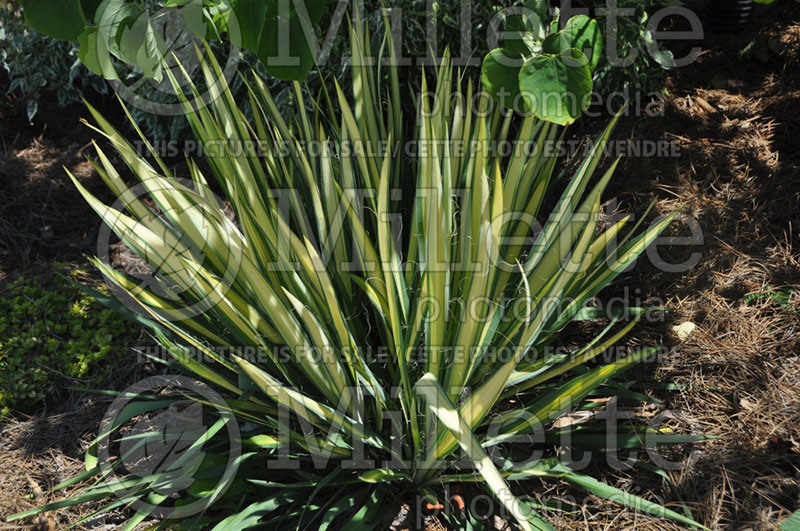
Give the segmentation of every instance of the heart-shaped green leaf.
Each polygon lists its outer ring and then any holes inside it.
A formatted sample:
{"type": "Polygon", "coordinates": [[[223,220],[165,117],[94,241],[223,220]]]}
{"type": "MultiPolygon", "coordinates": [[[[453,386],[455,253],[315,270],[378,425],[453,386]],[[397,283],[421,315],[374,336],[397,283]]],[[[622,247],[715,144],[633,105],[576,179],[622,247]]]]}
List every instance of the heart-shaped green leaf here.
{"type": "Polygon", "coordinates": [[[505,107],[523,111],[527,109],[524,101],[520,96],[520,88],[519,84],[520,74],[520,68],[524,61],[519,55],[501,48],[497,48],[491,51],[485,56],[482,64],[481,79],[485,90],[499,103],[505,107]]]}
{"type": "Polygon", "coordinates": [[[577,15],[569,19],[563,29],[559,32],[562,45],[562,49],[571,48],[577,49],[584,53],[588,60],[590,69],[593,71],[599,62],[602,54],[603,45],[602,40],[602,34],[596,21],[585,15],[577,15]]]}
{"type": "Polygon", "coordinates": [[[99,30],[94,26],[85,28],[84,32],[79,35],[78,39],[80,46],[78,53],[78,57],[84,65],[97,75],[101,75],[107,79],[118,79],[118,77],[107,46],[106,41],[98,38],[99,30]]]}
{"type": "Polygon", "coordinates": [[[268,72],[272,75],[282,80],[292,80],[301,81],[305,79],[314,64],[316,53],[313,43],[313,34],[310,18],[295,11],[287,14],[282,14],[277,17],[266,17],[259,41],[258,56],[268,72]]]}
{"type": "Polygon", "coordinates": [[[233,15],[228,23],[230,28],[235,25],[235,30],[231,34],[234,44],[253,51],[258,51],[259,40],[266,16],[267,10],[264,0],[236,0],[233,6],[233,15]]]}
{"type": "Polygon", "coordinates": [[[559,55],[546,54],[528,59],[520,70],[519,85],[522,97],[534,114],[542,119],[561,125],[566,125],[574,122],[588,105],[588,96],[592,90],[591,73],[585,56],[577,49],[572,48],[559,55]]]}
{"type": "Polygon", "coordinates": [[[519,14],[506,16],[505,29],[505,34],[502,43],[502,48],[511,53],[521,55],[531,53],[525,40],[528,33],[528,29],[525,17],[519,14]]]}
{"type": "Polygon", "coordinates": [[[145,76],[160,81],[161,77],[161,62],[166,46],[163,41],[159,42],[158,36],[148,15],[143,14],[129,24],[121,25],[117,38],[117,43],[121,58],[127,63],[140,68],[145,76]]]}
{"type": "Polygon", "coordinates": [[[236,0],[233,4],[234,19],[228,22],[236,25],[235,31],[230,31],[231,36],[235,34],[234,43],[255,52],[269,73],[282,80],[303,80],[313,66],[316,54],[311,25],[319,21],[324,14],[328,0],[294,0],[287,2],[266,2],[262,0],[236,0]]]}
{"type": "Polygon", "coordinates": [[[534,13],[513,14],[506,17],[505,24],[505,34],[502,43],[502,48],[514,54],[527,55],[541,52],[541,42],[544,38],[545,34],[544,25],[541,19],[534,13]]]}
{"type": "Polygon", "coordinates": [[[570,47],[563,47],[563,42],[561,38],[561,34],[558,32],[549,35],[543,40],[542,45],[542,52],[546,54],[557,55],[561,54],[565,49],[570,47]]]}
{"type": "MultiPolygon", "coordinates": [[[[133,25],[143,16],[144,12],[138,5],[121,0],[105,0],[98,8],[95,16],[97,20],[98,34],[98,39],[102,40],[110,53],[124,60],[125,53],[120,46],[120,42],[133,25]]],[[[132,51],[134,55],[137,47],[132,51]]]]}
{"type": "Polygon", "coordinates": [[[79,36],[83,31],[86,22],[80,0],[28,0],[22,3],[25,20],[29,25],[38,31],[59,40],[77,41],[79,36]]]}

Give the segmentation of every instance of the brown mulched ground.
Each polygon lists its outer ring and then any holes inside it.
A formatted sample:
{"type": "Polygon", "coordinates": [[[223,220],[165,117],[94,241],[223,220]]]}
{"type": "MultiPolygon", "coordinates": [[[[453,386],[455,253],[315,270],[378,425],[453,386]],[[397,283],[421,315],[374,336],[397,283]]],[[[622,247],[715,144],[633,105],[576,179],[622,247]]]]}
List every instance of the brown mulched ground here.
{"type": "MultiPolygon", "coordinates": [[[[79,124],[80,118],[88,118],[89,113],[79,104],[63,109],[42,108],[30,126],[23,112],[16,106],[6,107],[0,101],[0,278],[22,274],[29,274],[49,269],[49,263],[55,260],[66,262],[83,259],[85,255],[95,253],[99,225],[92,210],[83,200],[64,172],[65,166],[94,192],[98,193],[105,199],[111,198],[102,183],[93,173],[93,168],[86,160],[86,154],[90,153],[91,130],[79,124]]],[[[106,105],[114,116],[120,112],[112,105],[106,105]]]]}
{"type": "MultiPolygon", "coordinates": [[[[676,429],[720,437],[673,453],[684,466],[668,473],[676,492],[657,475],[646,472],[598,470],[605,481],[651,499],[659,499],[679,511],[678,499],[685,500],[696,518],[711,529],[773,529],[800,506],[800,190],[800,10],[796,1],[785,1],[768,13],[768,22],[733,35],[708,35],[703,54],[695,63],[671,75],[664,116],[622,119],[614,138],[666,140],[679,145],[679,157],[624,158],[608,193],[621,211],[642,213],[651,199],[656,201],[654,212],[662,214],[679,208],[699,225],[704,242],[694,248],[667,249],[662,253],[674,263],[697,251],[700,260],[686,273],[661,272],[643,259],[624,283],[639,290],[640,299],[655,298],[674,308],[663,322],[642,324],[629,341],[629,345],[666,344],[670,352],[636,374],[643,380],[674,384],[673,390],[659,389],[652,392],[664,405],[641,407],[636,415],[645,420],[670,410],[676,429]],[[765,53],[740,58],[739,53],[752,39],[765,53]],[[687,338],[679,338],[673,327],[687,322],[696,325],[687,338]]],[[[0,115],[0,279],[44,270],[51,260],[78,261],[94,251],[99,223],[62,173],[65,164],[94,191],[103,191],[82,154],[92,135],[76,122],[85,112],[76,107],[51,118],[27,128],[16,114],[0,115]]],[[[81,469],[81,443],[91,436],[104,409],[104,400],[96,398],[45,412],[39,416],[0,425],[0,517],[37,505],[49,498],[28,499],[81,469]]],[[[590,499],[590,504],[577,515],[548,514],[558,529],[680,529],[677,525],[590,499]]],[[[578,494],[549,483],[525,485],[552,497],[578,494]]],[[[58,529],[81,515],[73,510],[43,522],[42,528],[58,529]]],[[[113,518],[90,527],[94,529],[115,528],[113,518]]],[[[599,127],[591,122],[577,132],[587,134],[599,127]]],[[[681,235],[688,235],[688,225],[678,225],[681,235]]]]}
{"type": "MultiPolygon", "coordinates": [[[[656,200],[655,211],[662,215],[679,208],[701,228],[703,245],[661,252],[667,262],[678,263],[699,251],[701,259],[686,273],[667,273],[642,260],[626,284],[642,288],[641,298],[656,297],[674,309],[663,324],[653,323],[640,327],[632,342],[647,345],[659,340],[671,348],[668,355],[659,357],[657,365],[644,369],[643,379],[677,383],[683,389],[671,392],[655,391],[667,409],[682,418],[683,429],[720,437],[686,452],[681,470],[668,473],[697,519],[711,529],[773,529],[800,506],[800,234],[800,12],[792,1],[771,13],[770,24],[734,35],[708,35],[706,49],[695,63],[669,78],[670,95],[663,118],[624,119],[615,133],[616,138],[668,140],[680,145],[679,158],[624,158],[608,192],[626,212],[643,212],[650,200],[656,200]],[[743,59],[738,52],[754,39],[765,55],[743,59]],[[697,326],[682,342],[673,327],[688,322],[697,326]]],[[[580,519],[556,519],[558,529],[677,529],[681,526],[630,512],[619,513],[616,506],[602,503],[603,510],[580,519]]],[[[665,500],[675,510],[679,499],[656,475],[639,472],[607,474],[605,479],[638,494],[665,500]]],[[[678,234],[691,235],[688,224],[678,234]]]]}

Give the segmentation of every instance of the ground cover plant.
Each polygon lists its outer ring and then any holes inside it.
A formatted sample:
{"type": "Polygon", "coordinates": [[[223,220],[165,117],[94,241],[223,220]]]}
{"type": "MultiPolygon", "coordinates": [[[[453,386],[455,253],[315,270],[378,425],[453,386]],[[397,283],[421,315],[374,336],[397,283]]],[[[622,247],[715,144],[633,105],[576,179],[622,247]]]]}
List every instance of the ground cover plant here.
{"type": "MultiPolygon", "coordinates": [[[[610,381],[657,350],[656,346],[619,353],[606,361],[602,355],[636,325],[644,307],[608,316],[607,326],[581,348],[567,354],[549,349],[570,322],[600,316],[586,304],[630,265],[672,220],[675,213],[644,229],[625,218],[598,232],[602,194],[617,164],[597,173],[614,120],[607,126],[584,158],[556,173],[558,152],[545,149],[562,134],[557,126],[530,115],[518,120],[483,97],[474,108],[474,85],[462,81],[446,59],[423,80],[415,126],[407,136],[395,66],[368,63],[372,53],[367,29],[356,19],[352,35],[352,96],[339,87],[296,109],[294,122],[284,122],[262,79],[253,78],[249,94],[255,122],[249,123],[231,94],[214,83],[222,74],[214,60],[203,64],[208,86],[217,88],[211,106],[185,109],[198,141],[220,149],[207,152],[207,161],[233,214],[230,218],[197,164],[189,164],[191,181],[180,181],[157,156],[152,166],[93,108],[96,125],[149,194],[146,202],[132,193],[99,145],[94,167],[121,202],[107,207],[73,179],[97,214],[160,276],[161,285],[145,286],[98,260],[94,262],[120,293],[136,302],[140,317],[184,369],[224,393],[232,417],[221,415],[192,440],[188,451],[170,467],[144,476],[112,477],[118,463],[98,459],[97,446],[116,439],[115,430],[132,419],[187,398],[148,396],[121,411],[86,454],[87,472],[55,489],[93,478],[95,482],[80,495],[13,518],[97,499],[110,499],[102,511],[130,505],[138,510],[127,526],[130,530],[161,508],[175,527],[230,529],[269,524],[326,527],[339,517],[348,529],[373,528],[387,499],[400,493],[433,495],[441,484],[478,482],[523,529],[552,529],[537,512],[539,502],[513,494],[509,483],[529,478],[555,478],[642,511],[696,526],[690,514],[676,512],[575,471],[557,458],[521,459],[516,442],[532,443],[525,435],[604,435],[583,427],[554,428],[553,421],[598,390],[608,397],[624,392],[610,381]],[[221,428],[237,421],[243,432],[235,477],[225,477],[232,449],[221,428]],[[195,482],[187,485],[177,476],[192,459],[195,482]],[[506,156],[492,148],[509,139],[513,148],[506,156]],[[264,356],[245,355],[235,347],[252,347],[264,356]],[[178,492],[193,502],[171,505],[178,492]],[[549,195],[557,198],[551,210],[542,210],[549,195]],[[406,135],[417,151],[407,156],[406,135]]],[[[697,440],[645,429],[622,429],[617,440],[640,446],[697,440]]],[[[143,446],[158,433],[121,441],[143,446]]],[[[387,55],[394,56],[391,39],[384,40],[387,55]]]]}
{"type": "Polygon", "coordinates": [[[73,284],[62,280],[61,274],[74,280],[86,274],[80,269],[69,269],[64,263],[57,266],[57,275],[47,274],[13,280],[0,290],[0,418],[15,412],[31,412],[46,398],[57,398],[64,386],[95,387],[105,385],[111,368],[133,338],[124,318],[116,312],[103,306],[73,284]]]}

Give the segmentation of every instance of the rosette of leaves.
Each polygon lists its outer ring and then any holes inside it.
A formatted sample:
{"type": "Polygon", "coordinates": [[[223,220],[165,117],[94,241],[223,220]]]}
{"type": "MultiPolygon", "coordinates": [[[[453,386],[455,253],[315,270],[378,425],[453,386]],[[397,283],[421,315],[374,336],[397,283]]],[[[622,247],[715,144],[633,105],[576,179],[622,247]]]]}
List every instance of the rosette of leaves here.
{"type": "MultiPolygon", "coordinates": [[[[209,428],[195,440],[208,457],[189,478],[184,466],[110,478],[119,461],[98,458],[97,446],[119,437],[118,427],[163,405],[147,396],[129,403],[86,451],[86,472],[55,487],[54,491],[93,478],[79,494],[9,517],[9,522],[90,501],[108,501],[91,516],[120,507],[136,507],[124,530],[135,530],[157,507],[170,516],[154,529],[375,529],[394,502],[431,495],[445,484],[471,484],[485,489],[523,530],[554,530],[540,509],[549,509],[519,481],[561,481],[634,509],[699,527],[687,510],[680,513],[602,482],[551,455],[563,437],[573,447],[595,451],[644,448],[703,440],[704,436],[676,434],[652,428],[556,424],[567,411],[594,409],[593,396],[634,398],[619,380],[625,371],[655,353],[657,346],[602,359],[647,313],[647,308],[626,308],[626,315],[604,315],[588,304],[625,271],[674,219],[676,212],[643,229],[627,217],[601,228],[601,199],[617,164],[599,171],[614,119],[574,167],[558,173],[558,153],[544,148],[560,136],[560,128],[531,114],[519,119],[462,84],[447,54],[415,96],[402,92],[391,33],[385,34],[378,55],[373,55],[368,32],[357,16],[351,30],[352,84],[306,99],[298,82],[293,84],[298,103],[290,119],[284,119],[263,80],[256,75],[247,89],[254,117],[250,122],[227,87],[219,87],[207,107],[183,99],[187,116],[198,141],[221,149],[206,151],[207,170],[190,161],[187,180],[180,179],[156,153],[144,158],[100,113],[90,107],[98,132],[132,171],[149,197],[132,197],[116,166],[98,143],[93,167],[121,202],[109,207],[71,177],[86,200],[111,229],[158,274],[152,288],[98,260],[94,261],[120,296],[136,303],[134,315],[173,357],[171,369],[193,375],[221,393],[241,432],[241,454],[233,457],[221,427],[234,420],[209,412],[209,428]],[[562,332],[575,321],[603,318],[608,322],[568,354],[557,349],[562,332]],[[193,482],[175,499],[162,494],[178,475],[193,482]],[[403,111],[406,97],[419,103],[414,118],[403,111]],[[492,147],[507,141],[515,148],[507,157],[492,147]],[[212,191],[212,175],[226,202],[212,191]],[[231,459],[243,466],[226,468],[231,459]]],[[[201,66],[206,80],[219,79],[221,66],[210,53],[201,66]]],[[[135,439],[139,445],[157,444],[162,434],[153,431],[135,439]]],[[[466,520],[451,524],[467,530],[481,524],[466,520]]]]}
{"type": "Polygon", "coordinates": [[[482,64],[482,81],[485,88],[502,106],[524,112],[529,112],[544,120],[561,125],[573,123],[588,106],[592,87],[592,73],[600,60],[602,49],[602,37],[597,22],[585,15],[574,16],[559,30],[557,12],[547,34],[545,27],[546,10],[541,3],[519,6],[519,14],[507,16],[505,36],[502,47],[491,50],[485,57],[482,64]]]}

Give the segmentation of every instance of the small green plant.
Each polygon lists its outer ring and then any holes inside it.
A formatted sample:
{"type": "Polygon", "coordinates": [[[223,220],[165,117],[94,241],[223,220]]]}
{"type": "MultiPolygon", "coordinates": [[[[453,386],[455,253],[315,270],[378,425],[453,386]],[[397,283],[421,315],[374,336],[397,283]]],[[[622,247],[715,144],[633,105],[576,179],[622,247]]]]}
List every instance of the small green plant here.
{"type": "MultiPolygon", "coordinates": [[[[41,275],[29,278],[21,277],[7,284],[0,292],[0,405],[2,417],[15,410],[31,412],[47,397],[55,396],[64,385],[86,385],[97,386],[105,384],[112,363],[126,352],[126,348],[132,337],[130,327],[118,313],[103,306],[77,287],[58,276],[41,275]]],[[[65,265],[58,265],[57,270],[75,279],[84,274],[79,268],[68,272],[65,265]]]]}
{"type": "MultiPolygon", "coordinates": [[[[390,34],[381,42],[390,62],[374,57],[366,28],[357,17],[351,30],[352,90],[336,89],[297,106],[290,122],[283,118],[262,79],[254,77],[248,93],[255,114],[251,124],[229,91],[219,89],[209,106],[184,106],[198,141],[217,148],[206,160],[234,214],[232,220],[197,164],[188,164],[191,181],[178,179],[158,156],[151,165],[97,110],[89,108],[100,132],[132,170],[149,198],[135,197],[99,145],[95,168],[125,207],[108,207],[72,178],[93,209],[157,274],[158,283],[148,286],[96,259],[95,263],[120,293],[137,302],[147,324],[182,369],[219,390],[241,430],[241,453],[235,456],[221,429],[235,420],[217,414],[191,439],[192,449],[207,446],[192,478],[168,468],[120,477],[113,475],[123,459],[99,460],[98,448],[113,439],[144,446],[164,438],[160,432],[117,437],[114,429],[163,405],[156,395],[128,401],[86,454],[87,472],[61,486],[94,477],[98,480],[77,496],[11,517],[16,520],[52,509],[118,496],[103,508],[136,507],[125,529],[133,529],[158,509],[169,516],[158,528],[227,530],[275,526],[282,529],[326,529],[336,519],[343,529],[374,529],[392,502],[431,494],[450,482],[482,486],[523,530],[551,530],[537,499],[518,496],[527,478],[561,481],[644,512],[697,526],[688,511],[680,513],[601,482],[561,461],[551,451],[563,435],[597,449],[638,448],[703,439],[642,428],[619,427],[608,440],[604,428],[553,423],[571,409],[592,408],[591,396],[631,396],[616,380],[624,371],[649,357],[657,348],[617,351],[612,361],[601,356],[635,326],[645,309],[630,308],[633,320],[611,315],[604,329],[568,354],[554,348],[562,330],[574,321],[598,317],[585,305],[622,273],[671,222],[673,214],[640,231],[625,218],[599,231],[601,197],[617,163],[595,176],[614,124],[613,120],[569,175],[557,174],[557,151],[544,149],[562,134],[557,126],[529,114],[512,128],[514,116],[482,97],[476,109],[473,85],[459,81],[447,55],[432,73],[436,80],[431,93],[423,75],[412,139],[407,143],[396,57],[390,34]],[[519,456],[533,447],[551,452],[547,458],[519,456]],[[514,147],[509,155],[491,148],[507,141],[514,147]]],[[[220,65],[212,57],[202,67],[207,80],[219,78],[220,65]]],[[[300,84],[295,84],[298,103],[304,101],[300,84]]]]}
{"type": "Polygon", "coordinates": [[[796,308],[792,305],[791,300],[794,294],[794,289],[776,289],[771,286],[767,286],[759,291],[748,293],[744,298],[745,304],[749,305],[755,302],[766,302],[778,304],[782,309],[790,309],[796,312],[796,308]]]}
{"type": "Polygon", "coordinates": [[[559,30],[559,17],[557,9],[547,31],[547,2],[529,0],[520,6],[522,13],[506,17],[506,37],[503,47],[492,50],[485,56],[482,66],[482,82],[487,91],[505,107],[524,112],[531,112],[541,119],[561,125],[571,124],[589,106],[589,97],[592,91],[592,72],[600,61],[602,53],[602,38],[597,22],[585,15],[577,15],[567,20],[563,28],[559,30]]]}

